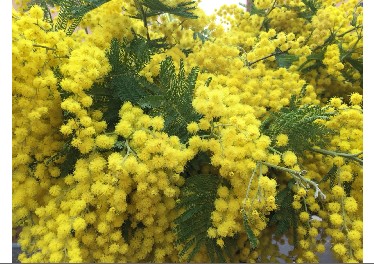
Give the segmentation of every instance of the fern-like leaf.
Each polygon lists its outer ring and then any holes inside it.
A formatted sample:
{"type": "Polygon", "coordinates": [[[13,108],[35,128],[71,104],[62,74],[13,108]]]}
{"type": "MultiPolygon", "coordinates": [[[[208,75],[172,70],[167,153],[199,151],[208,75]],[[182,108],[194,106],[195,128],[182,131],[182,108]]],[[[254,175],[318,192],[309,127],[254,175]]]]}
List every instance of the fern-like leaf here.
{"type": "Polygon", "coordinates": [[[161,93],[156,96],[152,95],[144,97],[139,103],[143,106],[151,106],[150,113],[152,115],[162,115],[165,120],[165,131],[170,135],[176,135],[180,138],[182,142],[186,142],[188,138],[188,134],[186,128],[189,123],[193,121],[197,121],[202,117],[193,109],[192,102],[194,90],[198,73],[198,68],[194,67],[188,75],[185,74],[183,61],[181,59],[179,73],[176,75],[174,63],[171,57],[167,57],[161,64],[159,77],[158,79],[161,93]]]}
{"type": "Polygon", "coordinates": [[[297,228],[298,224],[297,217],[297,213],[292,205],[293,199],[293,195],[292,186],[294,183],[294,181],[290,181],[286,188],[285,188],[276,195],[276,203],[278,207],[276,211],[270,216],[269,226],[274,226],[276,227],[275,231],[275,235],[280,236],[287,233],[287,232],[292,230],[293,236],[293,244],[296,246],[298,238],[297,237],[297,228]]]}
{"type": "Polygon", "coordinates": [[[60,10],[57,18],[57,22],[55,26],[56,30],[64,30],[67,35],[71,35],[79,24],[85,14],[96,8],[109,1],[110,0],[61,0],[57,1],[60,6],[60,10]]]}
{"type": "Polygon", "coordinates": [[[196,254],[200,251],[202,246],[206,247],[211,260],[213,262],[217,261],[222,262],[226,262],[222,249],[218,247],[214,240],[208,237],[207,236],[207,230],[212,226],[211,219],[211,213],[215,210],[214,202],[216,198],[217,189],[220,181],[218,175],[200,174],[186,178],[186,182],[182,189],[180,201],[178,203],[177,208],[183,208],[184,212],[174,221],[175,225],[175,230],[177,237],[176,243],[183,245],[183,249],[179,252],[179,256],[182,257],[188,254],[187,262],[190,262],[196,254]]]}
{"type": "Polygon", "coordinates": [[[196,9],[195,1],[186,2],[180,3],[175,6],[169,6],[165,4],[159,0],[136,0],[135,2],[138,10],[138,14],[132,17],[143,20],[148,17],[157,16],[162,14],[167,13],[187,18],[199,18],[190,11],[196,9]]]}
{"type": "Polygon", "coordinates": [[[326,111],[327,108],[316,105],[300,105],[299,100],[293,95],[289,107],[284,107],[278,112],[274,112],[262,123],[261,128],[262,133],[268,135],[274,142],[278,134],[287,134],[289,141],[287,146],[279,149],[280,151],[291,150],[302,156],[304,151],[316,146],[323,148],[327,144],[329,139],[328,135],[334,134],[334,131],[322,124],[315,121],[320,120],[329,120],[335,113],[326,111]]]}
{"type": "Polygon", "coordinates": [[[122,43],[116,39],[112,41],[111,46],[107,54],[111,66],[111,70],[105,78],[103,82],[95,83],[89,93],[93,95],[95,99],[94,103],[94,107],[101,108],[104,112],[103,118],[108,124],[108,130],[113,130],[115,125],[119,121],[118,112],[124,102],[129,101],[135,105],[139,105],[140,101],[144,96],[158,94],[159,90],[157,86],[147,81],[145,77],[139,75],[139,71],[149,62],[151,55],[159,51],[157,39],[150,42],[138,35],[134,34],[134,38],[131,42],[123,41],[122,43]]]}

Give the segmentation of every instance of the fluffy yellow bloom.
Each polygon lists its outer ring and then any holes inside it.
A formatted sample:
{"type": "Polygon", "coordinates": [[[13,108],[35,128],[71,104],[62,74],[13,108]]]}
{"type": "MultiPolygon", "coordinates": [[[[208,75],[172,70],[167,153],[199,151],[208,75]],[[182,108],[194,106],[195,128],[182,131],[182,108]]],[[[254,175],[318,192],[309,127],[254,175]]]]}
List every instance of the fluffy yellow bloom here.
{"type": "Polygon", "coordinates": [[[346,251],[347,251],[346,247],[341,243],[337,243],[339,244],[335,244],[332,249],[333,249],[333,251],[337,254],[341,256],[345,255],[346,251]]]}
{"type": "Polygon", "coordinates": [[[116,139],[115,137],[111,137],[106,135],[100,135],[96,137],[95,142],[98,147],[104,149],[109,149],[113,147],[116,141],[116,139]]]}
{"type": "Polygon", "coordinates": [[[362,95],[361,95],[358,93],[352,93],[350,97],[350,101],[352,105],[358,105],[362,103],[362,95]]]}
{"type": "Polygon", "coordinates": [[[339,185],[335,185],[332,189],[332,194],[337,197],[341,197],[345,195],[344,189],[340,186],[339,185]]]}
{"type": "Polygon", "coordinates": [[[333,225],[338,226],[342,225],[343,221],[343,219],[341,215],[336,213],[332,213],[334,214],[331,214],[329,218],[330,218],[330,221],[333,225]]]}
{"type": "Polygon", "coordinates": [[[337,108],[341,106],[342,102],[343,101],[339,98],[333,97],[335,98],[331,98],[330,101],[330,105],[337,108]]]}
{"type": "Polygon", "coordinates": [[[306,212],[301,212],[299,216],[300,220],[303,222],[307,222],[309,219],[309,214],[306,212]]]}
{"type": "Polygon", "coordinates": [[[81,231],[85,229],[86,227],[86,223],[84,219],[80,217],[79,217],[75,219],[73,223],[73,228],[77,231],[81,231]]]}
{"type": "Polygon", "coordinates": [[[356,201],[353,197],[347,197],[344,202],[344,207],[347,212],[352,213],[356,212],[358,208],[358,205],[356,201]]]}
{"type": "Polygon", "coordinates": [[[192,134],[193,134],[197,133],[199,129],[199,125],[195,122],[193,122],[187,125],[187,131],[192,134]]]}
{"type": "Polygon", "coordinates": [[[286,146],[288,143],[288,136],[285,134],[279,134],[276,138],[277,141],[276,142],[277,146],[282,147],[282,146],[286,146]]]}
{"type": "Polygon", "coordinates": [[[283,155],[282,157],[283,161],[286,166],[292,166],[296,164],[297,162],[297,156],[291,151],[286,151],[283,155]]]}

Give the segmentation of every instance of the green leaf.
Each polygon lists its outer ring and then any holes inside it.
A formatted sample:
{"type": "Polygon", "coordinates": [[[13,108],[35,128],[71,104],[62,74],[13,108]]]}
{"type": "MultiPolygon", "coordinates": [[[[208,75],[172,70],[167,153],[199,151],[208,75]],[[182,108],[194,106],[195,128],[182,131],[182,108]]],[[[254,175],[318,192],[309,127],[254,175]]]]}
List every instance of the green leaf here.
{"type": "Polygon", "coordinates": [[[333,165],[326,175],[323,178],[320,182],[324,182],[328,180],[330,180],[330,187],[331,189],[334,185],[338,169],[339,168],[335,165],[333,165]]]}
{"type": "Polygon", "coordinates": [[[243,211],[242,210],[243,221],[245,230],[249,240],[250,244],[252,248],[253,249],[257,247],[257,239],[249,225],[248,220],[248,218],[245,212],[243,211]]]}
{"type": "Polygon", "coordinates": [[[185,2],[179,3],[175,6],[169,6],[165,4],[159,0],[136,0],[137,6],[138,7],[142,4],[143,8],[138,8],[138,9],[139,13],[135,16],[132,17],[143,20],[148,17],[157,16],[166,13],[171,14],[182,17],[195,19],[199,17],[190,11],[196,9],[195,1],[185,2]]]}
{"type": "Polygon", "coordinates": [[[84,15],[89,12],[105,3],[110,0],[62,0],[57,2],[60,6],[60,10],[57,18],[57,22],[55,25],[55,30],[64,30],[67,35],[71,35],[79,24],[84,15]]]}
{"type": "Polygon", "coordinates": [[[295,55],[290,54],[286,54],[282,53],[284,54],[279,54],[275,56],[277,63],[279,67],[289,68],[292,64],[293,62],[298,61],[299,57],[295,55]]]}
{"type": "Polygon", "coordinates": [[[358,59],[354,59],[350,57],[345,58],[346,61],[350,63],[352,67],[356,69],[362,76],[363,72],[363,61],[358,59]]]}
{"type": "Polygon", "coordinates": [[[216,175],[206,174],[198,174],[186,178],[185,184],[182,188],[181,193],[180,200],[177,205],[177,208],[183,208],[184,212],[174,220],[175,226],[174,230],[177,236],[177,243],[183,245],[183,249],[179,253],[180,258],[187,255],[187,261],[190,262],[196,254],[200,251],[203,246],[207,248],[211,262],[215,262],[218,259],[225,261],[224,254],[219,246],[215,242],[215,241],[207,236],[207,230],[212,226],[211,219],[211,214],[215,208],[214,204],[219,183],[220,183],[220,177],[216,175]]]}
{"type": "Polygon", "coordinates": [[[319,120],[329,120],[336,113],[327,112],[326,109],[318,105],[301,105],[301,100],[291,99],[294,97],[291,97],[290,106],[284,107],[279,112],[271,112],[267,119],[264,120],[263,125],[261,125],[261,132],[270,137],[275,146],[276,138],[279,134],[286,134],[289,140],[288,145],[285,147],[276,148],[280,151],[291,150],[302,157],[305,151],[315,146],[323,148],[328,143],[329,137],[336,133],[336,132],[317,122],[314,121],[319,120]]]}
{"type": "Polygon", "coordinates": [[[182,59],[180,62],[180,68],[177,74],[171,57],[167,57],[164,61],[161,62],[160,73],[157,79],[157,83],[160,92],[155,96],[146,96],[141,100],[139,101],[141,106],[150,107],[150,115],[155,116],[162,115],[165,121],[164,126],[164,130],[170,135],[177,135],[183,143],[188,141],[188,133],[186,128],[189,123],[194,121],[198,121],[201,117],[194,109],[192,105],[193,95],[198,73],[198,68],[196,67],[192,68],[191,72],[186,76],[184,69],[184,65],[182,59]]]}

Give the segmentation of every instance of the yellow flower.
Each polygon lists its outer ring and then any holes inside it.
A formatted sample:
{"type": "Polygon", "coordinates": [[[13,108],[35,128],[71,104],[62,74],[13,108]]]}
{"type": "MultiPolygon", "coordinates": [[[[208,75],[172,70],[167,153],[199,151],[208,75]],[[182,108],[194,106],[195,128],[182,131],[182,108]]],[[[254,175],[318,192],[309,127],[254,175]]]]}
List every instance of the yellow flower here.
{"type": "Polygon", "coordinates": [[[341,243],[337,243],[339,244],[335,244],[333,247],[333,250],[336,254],[340,256],[344,256],[347,251],[346,247],[341,243]]]}
{"type": "Polygon", "coordinates": [[[337,185],[335,185],[332,189],[332,194],[337,197],[341,197],[345,195],[345,191],[344,190],[341,186],[337,185]]]}
{"type": "Polygon", "coordinates": [[[337,108],[341,106],[342,102],[343,101],[339,98],[333,97],[335,98],[331,98],[330,101],[330,105],[337,108]]]}
{"type": "Polygon", "coordinates": [[[189,123],[187,127],[187,131],[192,134],[196,134],[197,133],[199,129],[199,125],[195,122],[190,122],[192,123],[189,123]]]}
{"type": "Polygon", "coordinates": [[[153,129],[157,130],[155,131],[162,130],[164,127],[164,120],[161,116],[157,116],[152,119],[152,125],[153,129]]]}
{"type": "Polygon", "coordinates": [[[335,226],[341,226],[343,222],[343,219],[341,215],[336,213],[332,213],[334,214],[331,214],[329,218],[330,218],[330,222],[335,226]]]}
{"type": "Polygon", "coordinates": [[[218,246],[219,245],[222,249],[224,245],[224,242],[222,238],[219,238],[219,240],[218,238],[216,242],[218,246]]]}
{"type": "Polygon", "coordinates": [[[225,186],[220,186],[217,191],[218,195],[223,198],[227,198],[229,195],[229,189],[225,186]]]}
{"type": "Polygon", "coordinates": [[[286,151],[283,155],[283,162],[284,162],[286,166],[292,166],[296,164],[297,162],[297,156],[291,151],[286,151]]]}
{"type": "Polygon", "coordinates": [[[276,141],[277,146],[282,147],[282,146],[286,146],[288,143],[288,136],[285,134],[280,134],[276,137],[277,143],[276,141]]]}
{"type": "Polygon", "coordinates": [[[219,198],[220,199],[216,199],[215,202],[215,207],[217,211],[222,212],[226,211],[228,207],[228,206],[227,202],[223,199],[219,198]]]}
{"type": "Polygon", "coordinates": [[[350,101],[352,105],[358,105],[362,103],[362,95],[361,95],[358,93],[352,93],[350,97],[350,101]]]}
{"type": "Polygon", "coordinates": [[[306,212],[301,212],[299,216],[300,220],[303,222],[307,222],[309,219],[309,214],[306,212]]]}
{"type": "Polygon", "coordinates": [[[56,196],[60,195],[61,191],[61,187],[59,185],[56,185],[52,186],[49,190],[49,192],[51,195],[56,197],[56,196]]]}
{"type": "Polygon", "coordinates": [[[116,139],[115,137],[111,137],[106,135],[100,135],[96,137],[95,142],[98,147],[104,149],[109,149],[113,147],[116,141],[116,139]]]}
{"type": "Polygon", "coordinates": [[[328,204],[328,207],[329,211],[333,212],[331,213],[336,213],[340,211],[340,204],[336,202],[332,202],[328,204]]]}
{"type": "Polygon", "coordinates": [[[352,197],[347,197],[344,202],[344,207],[347,212],[352,213],[357,211],[358,207],[356,200],[352,197]]]}
{"type": "Polygon", "coordinates": [[[81,231],[85,229],[86,227],[86,223],[84,219],[80,217],[79,217],[75,219],[73,223],[73,226],[74,230],[79,231],[81,231]]]}

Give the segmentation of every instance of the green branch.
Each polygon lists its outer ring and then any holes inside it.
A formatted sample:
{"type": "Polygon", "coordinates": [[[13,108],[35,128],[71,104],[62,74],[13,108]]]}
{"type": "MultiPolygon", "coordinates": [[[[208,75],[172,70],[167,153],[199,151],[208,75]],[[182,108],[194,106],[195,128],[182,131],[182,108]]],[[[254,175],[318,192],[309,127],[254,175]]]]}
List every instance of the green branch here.
{"type": "Polygon", "coordinates": [[[363,160],[357,157],[363,154],[363,152],[357,153],[358,154],[353,154],[338,152],[323,149],[319,149],[313,148],[310,150],[312,151],[323,154],[332,156],[336,156],[345,157],[343,158],[351,159],[357,162],[361,165],[363,165],[363,160]]]}
{"type": "Polygon", "coordinates": [[[263,160],[261,163],[269,167],[270,167],[290,173],[296,180],[297,180],[305,182],[307,185],[311,185],[314,187],[315,191],[315,198],[316,198],[320,195],[324,200],[326,197],[326,195],[322,192],[317,183],[309,179],[304,177],[304,176],[307,172],[306,170],[298,171],[283,167],[279,166],[267,162],[263,162],[263,160]]]}

